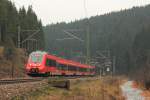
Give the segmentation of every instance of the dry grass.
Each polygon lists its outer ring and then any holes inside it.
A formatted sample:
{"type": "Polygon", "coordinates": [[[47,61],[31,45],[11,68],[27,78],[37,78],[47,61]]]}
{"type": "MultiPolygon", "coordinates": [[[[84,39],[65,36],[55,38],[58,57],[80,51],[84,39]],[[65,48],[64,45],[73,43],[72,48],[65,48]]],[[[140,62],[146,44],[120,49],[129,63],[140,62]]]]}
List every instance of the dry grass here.
{"type": "MultiPolygon", "coordinates": [[[[13,67],[14,69],[14,77],[19,77],[24,76],[24,68],[23,70],[24,66],[24,63],[26,58],[25,57],[24,51],[22,50],[14,49],[13,51],[14,53],[12,57],[10,58],[12,59],[6,59],[8,58],[4,56],[2,57],[0,56],[0,78],[6,78],[11,77],[12,69],[13,67]]],[[[0,54],[1,55],[4,55],[4,51],[3,54],[0,54]]]]}
{"type": "Polygon", "coordinates": [[[4,54],[4,47],[2,46],[0,46],[0,58],[3,58],[4,54]]]}
{"type": "Polygon", "coordinates": [[[124,100],[124,99],[121,92],[120,86],[123,82],[125,80],[123,80],[119,77],[108,77],[104,79],[103,80],[103,84],[105,88],[104,89],[106,92],[111,98],[108,100],[124,100]]]}
{"type": "MultiPolygon", "coordinates": [[[[71,90],[67,91],[69,90],[62,89],[51,87],[47,87],[41,90],[37,90],[36,92],[31,93],[27,96],[26,97],[27,100],[124,100],[121,95],[121,91],[119,87],[120,83],[119,83],[118,79],[110,78],[112,77],[108,77],[100,80],[90,80],[79,82],[76,84],[72,86],[71,90]]],[[[20,100],[19,98],[18,100],[20,100]]]]}

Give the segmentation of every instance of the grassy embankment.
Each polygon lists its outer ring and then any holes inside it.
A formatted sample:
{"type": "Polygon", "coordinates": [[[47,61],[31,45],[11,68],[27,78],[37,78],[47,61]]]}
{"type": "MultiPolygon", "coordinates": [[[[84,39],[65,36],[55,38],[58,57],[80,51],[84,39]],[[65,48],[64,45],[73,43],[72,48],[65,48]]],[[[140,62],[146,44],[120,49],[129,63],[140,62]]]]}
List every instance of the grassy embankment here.
{"type": "Polygon", "coordinates": [[[16,99],[20,100],[22,98],[26,98],[28,100],[124,100],[122,96],[121,95],[121,91],[119,87],[120,83],[121,83],[118,78],[112,78],[108,77],[100,80],[90,80],[82,81],[78,80],[74,85],[72,85],[70,90],[63,89],[47,86],[45,88],[38,90],[37,90],[34,92],[29,93],[20,97],[13,98],[16,100],[16,99]]]}
{"type": "Polygon", "coordinates": [[[10,48],[2,46],[0,46],[0,78],[7,78],[12,77],[12,70],[13,72],[13,76],[16,77],[22,77],[25,75],[24,71],[25,73],[24,68],[24,63],[27,58],[25,55],[25,52],[21,49],[14,48],[10,48]]]}

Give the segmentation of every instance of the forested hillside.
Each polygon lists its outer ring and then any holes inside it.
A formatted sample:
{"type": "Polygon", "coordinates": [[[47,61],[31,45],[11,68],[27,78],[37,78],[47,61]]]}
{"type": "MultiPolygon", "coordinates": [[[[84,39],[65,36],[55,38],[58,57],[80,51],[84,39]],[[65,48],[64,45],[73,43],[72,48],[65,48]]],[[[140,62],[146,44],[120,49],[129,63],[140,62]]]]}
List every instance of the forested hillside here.
{"type": "MultiPolygon", "coordinates": [[[[150,32],[150,20],[150,5],[146,5],[148,6],[140,7],[134,7],[131,9],[124,10],[117,12],[108,13],[104,15],[91,17],[88,21],[89,23],[90,29],[90,45],[91,57],[95,57],[97,55],[95,51],[106,50],[110,50],[111,52],[111,56],[116,56],[116,70],[118,74],[121,73],[126,74],[129,72],[133,73],[138,72],[139,68],[143,69],[147,67],[143,66],[145,65],[149,57],[148,52],[149,54],[150,32]],[[141,58],[138,57],[140,56],[141,58]]],[[[49,25],[47,25],[44,29],[45,33],[46,45],[47,50],[51,52],[56,54],[61,55],[61,51],[64,56],[65,56],[69,58],[76,55],[80,52],[84,52],[84,56],[86,54],[85,49],[85,42],[81,42],[75,39],[71,40],[67,40],[61,41],[57,39],[61,39],[68,38],[70,37],[64,33],[64,29],[83,39],[84,40],[86,40],[86,33],[87,19],[86,19],[68,23],[60,23],[49,25]],[[79,31],[71,31],[75,29],[79,31]]]]}
{"type": "Polygon", "coordinates": [[[34,37],[34,38],[39,40],[41,44],[40,47],[44,46],[42,42],[43,42],[43,36],[42,25],[41,21],[37,18],[37,16],[33,10],[32,11],[32,6],[29,6],[27,11],[24,7],[23,7],[18,10],[20,11],[18,11],[13,3],[7,0],[0,0],[0,30],[0,42],[2,45],[6,45],[5,44],[14,41],[11,44],[17,46],[18,33],[18,29],[19,25],[21,29],[20,31],[21,35],[21,40],[19,41],[22,41],[28,36],[34,33],[33,32],[29,32],[31,33],[29,34],[26,33],[29,31],[23,32],[23,30],[40,30],[39,34],[34,37]]]}
{"type": "Polygon", "coordinates": [[[15,4],[8,0],[0,0],[0,78],[8,77],[13,76],[17,77],[18,76],[25,75],[24,72],[24,64],[26,63],[26,59],[27,57],[25,55],[30,52],[36,49],[34,48],[33,50],[33,41],[30,40],[36,40],[38,44],[38,47],[39,49],[44,47],[44,36],[42,28],[42,24],[40,20],[38,19],[36,14],[35,13],[32,8],[32,6],[29,6],[27,10],[23,7],[19,9],[16,9],[15,4]],[[20,45],[21,49],[19,48],[18,47],[18,33],[20,33],[20,45]],[[36,31],[32,31],[34,30],[38,30],[39,31],[35,34],[36,31]],[[27,40],[23,43],[21,43],[25,40],[27,40]],[[29,37],[30,35],[30,38],[27,38],[29,37]],[[27,48],[24,47],[26,46],[27,48]],[[30,46],[29,44],[30,42],[30,46]]]}

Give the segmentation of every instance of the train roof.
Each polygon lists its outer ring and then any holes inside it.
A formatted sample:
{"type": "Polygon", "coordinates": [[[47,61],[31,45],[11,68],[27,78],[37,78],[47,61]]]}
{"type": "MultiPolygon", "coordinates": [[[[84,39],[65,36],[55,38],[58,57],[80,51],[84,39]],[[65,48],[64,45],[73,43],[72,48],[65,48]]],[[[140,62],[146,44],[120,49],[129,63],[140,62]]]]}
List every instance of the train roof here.
{"type": "Polygon", "coordinates": [[[58,62],[63,64],[67,64],[73,66],[77,66],[77,65],[82,68],[96,68],[94,66],[86,65],[87,64],[82,64],[78,62],[74,61],[61,58],[60,58],[56,60],[58,61],[58,62]]]}

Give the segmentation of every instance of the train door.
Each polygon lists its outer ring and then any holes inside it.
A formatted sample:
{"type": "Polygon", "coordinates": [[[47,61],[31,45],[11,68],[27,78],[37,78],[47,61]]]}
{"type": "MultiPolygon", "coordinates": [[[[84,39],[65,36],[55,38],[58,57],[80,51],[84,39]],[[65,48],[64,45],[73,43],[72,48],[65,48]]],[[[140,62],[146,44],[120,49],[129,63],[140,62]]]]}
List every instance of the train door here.
{"type": "Polygon", "coordinates": [[[45,62],[46,72],[51,73],[51,74],[56,71],[56,67],[57,63],[56,65],[56,60],[55,60],[51,58],[49,58],[47,57],[45,62]]]}

